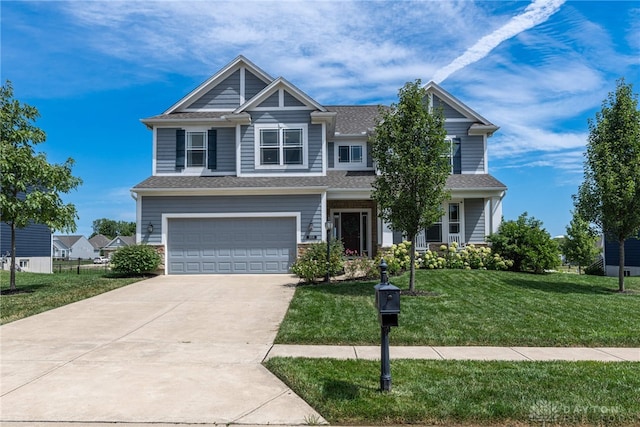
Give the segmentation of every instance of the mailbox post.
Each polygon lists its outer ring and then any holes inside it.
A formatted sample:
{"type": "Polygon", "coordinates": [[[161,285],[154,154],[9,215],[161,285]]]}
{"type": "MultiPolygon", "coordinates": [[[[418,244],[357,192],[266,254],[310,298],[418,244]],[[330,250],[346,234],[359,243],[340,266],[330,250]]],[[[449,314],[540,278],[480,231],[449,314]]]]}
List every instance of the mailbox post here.
{"type": "Polygon", "coordinates": [[[380,265],[381,273],[381,283],[375,286],[375,304],[378,311],[379,320],[381,328],[381,368],[380,385],[381,391],[391,391],[391,379],[389,349],[389,336],[390,328],[394,326],[398,326],[398,316],[400,312],[400,289],[388,282],[387,267],[388,267],[383,258],[380,265]]]}

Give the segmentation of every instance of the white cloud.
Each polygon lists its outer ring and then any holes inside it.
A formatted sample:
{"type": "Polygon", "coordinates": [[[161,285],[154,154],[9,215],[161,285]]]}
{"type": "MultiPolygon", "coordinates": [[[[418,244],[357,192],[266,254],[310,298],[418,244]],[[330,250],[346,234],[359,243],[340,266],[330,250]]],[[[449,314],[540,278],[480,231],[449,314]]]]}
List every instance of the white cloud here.
{"type": "Polygon", "coordinates": [[[534,0],[525,10],[522,14],[515,16],[504,25],[496,30],[478,40],[477,42],[449,64],[435,73],[433,79],[436,83],[440,83],[452,74],[465,67],[486,57],[494,49],[503,42],[545,21],[558,10],[565,0],[534,0]]]}

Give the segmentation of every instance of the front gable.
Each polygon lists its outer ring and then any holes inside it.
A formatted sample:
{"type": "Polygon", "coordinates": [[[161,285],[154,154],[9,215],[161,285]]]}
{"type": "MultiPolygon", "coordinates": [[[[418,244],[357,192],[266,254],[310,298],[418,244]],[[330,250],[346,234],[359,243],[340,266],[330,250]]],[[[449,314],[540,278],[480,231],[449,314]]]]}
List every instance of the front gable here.
{"type": "Polygon", "coordinates": [[[233,114],[238,114],[249,111],[259,111],[279,109],[308,110],[314,110],[322,112],[327,112],[325,108],[285,79],[280,77],[273,81],[259,93],[235,110],[233,114]]]}
{"type": "Polygon", "coordinates": [[[246,58],[240,55],[221,70],[203,83],[163,113],[168,114],[185,112],[224,111],[232,111],[262,91],[274,79],[246,58]]]}

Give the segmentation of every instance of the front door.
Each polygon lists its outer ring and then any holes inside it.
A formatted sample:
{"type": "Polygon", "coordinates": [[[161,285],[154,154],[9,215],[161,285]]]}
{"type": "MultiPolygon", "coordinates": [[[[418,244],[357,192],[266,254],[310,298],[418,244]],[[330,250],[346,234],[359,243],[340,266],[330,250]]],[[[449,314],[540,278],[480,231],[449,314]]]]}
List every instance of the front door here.
{"type": "Polygon", "coordinates": [[[335,238],[342,240],[345,252],[345,254],[353,256],[370,256],[370,240],[369,236],[370,232],[370,213],[366,211],[344,210],[346,211],[333,211],[333,220],[335,228],[335,238]]]}

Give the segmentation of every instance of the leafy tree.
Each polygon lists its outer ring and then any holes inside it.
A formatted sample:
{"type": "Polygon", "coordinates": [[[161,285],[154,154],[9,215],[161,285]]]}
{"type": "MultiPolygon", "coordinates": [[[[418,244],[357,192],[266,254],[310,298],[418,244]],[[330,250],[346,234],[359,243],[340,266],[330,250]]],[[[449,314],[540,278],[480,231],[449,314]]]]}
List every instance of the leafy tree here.
{"type": "Polygon", "coordinates": [[[499,227],[498,232],[487,237],[493,251],[506,259],[513,261],[511,271],[531,271],[537,273],[542,273],[546,270],[556,268],[560,263],[560,250],[558,244],[552,239],[550,235],[542,226],[542,222],[532,217],[528,217],[526,212],[519,216],[517,220],[503,221],[499,227]]]}
{"type": "Polygon", "coordinates": [[[442,216],[442,204],[449,196],[445,189],[446,179],[450,173],[449,146],[447,142],[442,110],[431,110],[426,91],[419,80],[405,84],[399,92],[399,100],[397,104],[392,104],[390,109],[381,109],[372,138],[372,156],[380,172],[373,185],[372,197],[380,207],[380,217],[391,225],[392,230],[402,231],[411,243],[410,258],[410,276],[409,287],[411,291],[415,291],[415,237],[422,230],[430,226],[442,216]]]}
{"type": "Polygon", "coordinates": [[[338,274],[343,270],[344,262],[342,256],[344,252],[344,248],[341,240],[334,239],[330,241],[329,250],[329,266],[327,266],[327,244],[319,242],[311,244],[290,268],[292,273],[301,278],[308,283],[314,282],[317,278],[324,277],[327,272],[327,267],[329,267],[329,272],[330,276],[334,276],[338,274]]]}
{"type": "Polygon", "coordinates": [[[625,84],[624,79],[619,79],[615,92],[610,92],[603,102],[601,111],[596,114],[595,120],[589,120],[589,135],[584,166],[584,180],[573,200],[578,212],[586,220],[593,223],[609,238],[619,242],[619,291],[624,293],[624,242],[628,238],[637,236],[640,231],[640,112],[638,108],[638,95],[633,93],[631,84],[625,84]]]}
{"type": "Polygon", "coordinates": [[[101,234],[111,239],[115,238],[117,236],[131,236],[135,235],[136,229],[136,222],[118,221],[105,218],[94,220],[92,225],[93,233],[90,237],[101,234]]]}
{"type": "Polygon", "coordinates": [[[598,238],[595,232],[590,226],[591,225],[575,212],[569,226],[566,227],[567,234],[562,244],[562,250],[568,262],[578,265],[578,272],[581,273],[581,266],[587,266],[593,263],[594,260],[600,251],[597,247],[596,244],[598,238]]]}
{"type": "Polygon", "coordinates": [[[77,211],[73,204],[64,204],[59,193],[67,193],[81,184],[81,180],[70,173],[74,161],[70,158],[63,164],[48,164],[45,153],[36,153],[34,147],[46,140],[45,132],[34,125],[35,119],[39,117],[38,110],[34,107],[21,103],[13,98],[13,88],[9,80],[0,90],[1,105],[0,122],[1,126],[0,171],[0,209],[3,221],[11,227],[11,247],[10,290],[15,292],[15,229],[27,227],[30,223],[46,224],[51,230],[74,231],[76,227],[77,211]]]}

